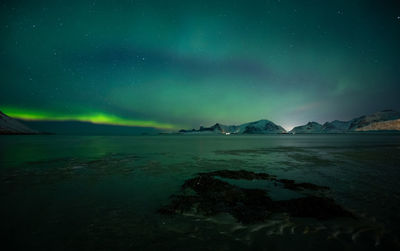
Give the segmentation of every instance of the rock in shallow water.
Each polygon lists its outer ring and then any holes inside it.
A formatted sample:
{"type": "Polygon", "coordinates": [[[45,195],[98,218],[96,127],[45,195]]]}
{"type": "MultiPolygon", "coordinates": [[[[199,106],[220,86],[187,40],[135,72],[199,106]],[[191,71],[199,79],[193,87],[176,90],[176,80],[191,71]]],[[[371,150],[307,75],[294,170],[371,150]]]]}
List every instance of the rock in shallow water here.
{"type": "Polygon", "coordinates": [[[291,216],[296,217],[310,217],[320,219],[328,219],[336,217],[354,217],[353,214],[345,210],[331,199],[322,197],[310,196],[287,200],[275,201],[270,198],[265,190],[243,188],[215,178],[215,176],[224,178],[249,180],[256,179],[267,180],[283,183],[285,189],[299,190],[308,189],[313,190],[328,189],[328,188],[309,183],[296,183],[291,180],[278,180],[274,176],[264,173],[256,173],[242,170],[238,171],[224,170],[205,173],[201,173],[194,178],[186,180],[182,186],[182,191],[192,190],[196,195],[172,195],[170,204],[159,209],[159,213],[164,214],[180,214],[190,212],[205,215],[215,215],[219,213],[229,213],[241,223],[248,224],[265,221],[270,214],[275,213],[287,213],[291,216]]]}
{"type": "Polygon", "coordinates": [[[265,173],[257,173],[244,170],[232,171],[234,170],[217,170],[219,171],[215,171],[206,173],[201,173],[198,175],[203,176],[217,176],[223,178],[235,179],[256,180],[276,180],[276,176],[265,173]]]}
{"type": "Polygon", "coordinates": [[[329,188],[330,187],[316,185],[311,183],[304,182],[300,183],[295,183],[295,181],[294,180],[284,179],[280,179],[276,181],[279,182],[283,184],[284,186],[284,188],[292,190],[315,190],[313,191],[320,190],[328,190],[329,188]]]}

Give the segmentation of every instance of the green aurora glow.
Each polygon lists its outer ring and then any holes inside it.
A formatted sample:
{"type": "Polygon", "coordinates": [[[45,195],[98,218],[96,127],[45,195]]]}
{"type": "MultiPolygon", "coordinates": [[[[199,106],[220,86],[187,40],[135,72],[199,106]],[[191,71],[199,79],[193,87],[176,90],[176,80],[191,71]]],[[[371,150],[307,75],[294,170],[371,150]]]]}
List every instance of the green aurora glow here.
{"type": "Polygon", "coordinates": [[[22,110],[17,108],[3,107],[2,109],[5,113],[14,118],[31,121],[74,121],[87,122],[99,124],[114,125],[124,126],[145,127],[150,127],[160,129],[165,129],[170,130],[177,129],[179,128],[174,125],[160,123],[153,121],[145,121],[125,119],[112,115],[101,113],[76,114],[67,114],[53,113],[45,111],[31,110],[22,110]]]}
{"type": "Polygon", "coordinates": [[[399,94],[400,90],[400,49],[400,1],[347,0],[331,1],[306,0],[224,1],[180,1],[176,0],[164,1],[63,1],[38,0],[34,1],[3,1],[0,5],[0,72],[0,110],[11,116],[32,120],[71,120],[107,124],[158,128],[164,130],[175,130],[179,128],[197,128],[201,125],[207,126],[219,122],[225,124],[237,124],[268,118],[288,129],[311,120],[321,122],[337,119],[347,119],[389,108],[400,110],[399,94]]]}

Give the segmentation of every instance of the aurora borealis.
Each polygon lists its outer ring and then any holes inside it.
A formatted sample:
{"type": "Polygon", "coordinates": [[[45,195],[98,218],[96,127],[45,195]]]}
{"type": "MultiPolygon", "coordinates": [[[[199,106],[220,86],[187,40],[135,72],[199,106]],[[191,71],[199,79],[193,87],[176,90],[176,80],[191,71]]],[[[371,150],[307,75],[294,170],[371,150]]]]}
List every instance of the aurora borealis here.
{"type": "Polygon", "coordinates": [[[400,3],[396,1],[319,1],[315,0],[297,1],[282,0],[260,1],[150,1],[2,1],[0,23],[0,70],[2,79],[0,85],[0,110],[17,118],[32,120],[72,120],[104,124],[149,127],[167,130],[196,127],[215,123],[238,124],[265,118],[282,125],[287,129],[311,120],[321,122],[337,119],[347,119],[389,108],[400,110],[400,3]]]}
{"type": "Polygon", "coordinates": [[[142,127],[149,127],[161,129],[175,129],[174,125],[158,123],[154,121],[144,121],[127,119],[108,114],[88,112],[88,113],[71,114],[67,114],[53,113],[40,111],[28,110],[14,109],[6,108],[4,111],[10,116],[14,118],[26,120],[38,121],[42,120],[43,121],[49,120],[54,121],[74,121],[95,123],[109,125],[129,126],[142,127]]]}

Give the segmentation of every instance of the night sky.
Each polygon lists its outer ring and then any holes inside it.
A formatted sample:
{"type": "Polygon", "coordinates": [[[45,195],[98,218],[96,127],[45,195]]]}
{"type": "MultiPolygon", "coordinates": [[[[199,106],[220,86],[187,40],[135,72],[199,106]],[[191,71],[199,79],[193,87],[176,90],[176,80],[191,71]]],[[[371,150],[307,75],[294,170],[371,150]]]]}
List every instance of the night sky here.
{"type": "Polygon", "coordinates": [[[212,0],[192,1],[149,1],[62,1],[1,1],[0,26],[0,110],[11,116],[34,120],[72,120],[173,130],[211,125],[215,123],[236,124],[263,119],[271,120],[287,129],[311,121],[323,122],[338,119],[344,120],[389,108],[400,111],[400,1],[362,0],[325,1],[321,0],[221,1],[212,0]]]}

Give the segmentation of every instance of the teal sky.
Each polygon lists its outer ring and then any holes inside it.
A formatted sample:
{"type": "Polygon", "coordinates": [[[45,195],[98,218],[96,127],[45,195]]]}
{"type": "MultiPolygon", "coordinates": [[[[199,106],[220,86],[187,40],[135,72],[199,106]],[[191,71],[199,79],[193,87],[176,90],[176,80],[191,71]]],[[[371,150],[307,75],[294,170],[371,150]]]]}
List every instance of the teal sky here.
{"type": "Polygon", "coordinates": [[[34,120],[75,120],[109,124],[152,127],[168,130],[206,126],[216,123],[237,124],[267,118],[288,129],[311,120],[321,122],[337,119],[347,119],[388,108],[400,110],[400,1],[319,1],[315,0],[293,1],[286,0],[255,1],[64,1],[1,1],[0,30],[0,110],[16,117],[34,120]]]}

